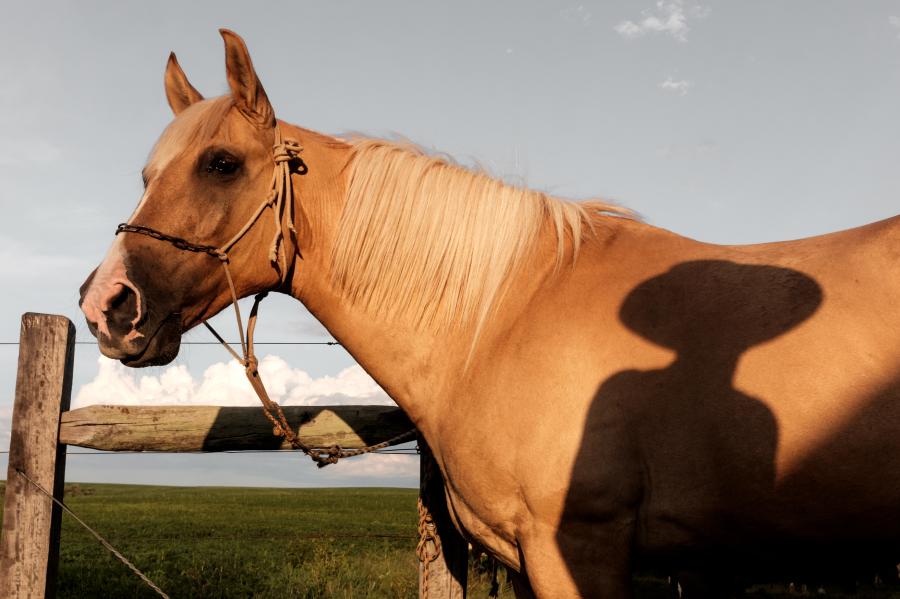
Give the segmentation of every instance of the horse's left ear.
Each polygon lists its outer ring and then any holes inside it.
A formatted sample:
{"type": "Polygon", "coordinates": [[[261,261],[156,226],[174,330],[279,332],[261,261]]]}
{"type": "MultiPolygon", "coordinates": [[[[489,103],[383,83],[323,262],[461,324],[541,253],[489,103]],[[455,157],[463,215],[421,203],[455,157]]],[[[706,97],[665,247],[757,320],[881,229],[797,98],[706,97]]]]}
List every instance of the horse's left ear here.
{"type": "Polygon", "coordinates": [[[192,104],[203,100],[203,96],[191,85],[177,61],[173,51],[169,56],[164,79],[166,96],[169,104],[175,115],[177,115],[192,104]]]}
{"type": "Polygon", "coordinates": [[[220,29],[220,33],[224,39],[226,56],[226,71],[229,84],[236,107],[253,123],[260,127],[273,127],[275,123],[274,112],[252,64],[248,50],[242,38],[230,30],[220,29]]]}

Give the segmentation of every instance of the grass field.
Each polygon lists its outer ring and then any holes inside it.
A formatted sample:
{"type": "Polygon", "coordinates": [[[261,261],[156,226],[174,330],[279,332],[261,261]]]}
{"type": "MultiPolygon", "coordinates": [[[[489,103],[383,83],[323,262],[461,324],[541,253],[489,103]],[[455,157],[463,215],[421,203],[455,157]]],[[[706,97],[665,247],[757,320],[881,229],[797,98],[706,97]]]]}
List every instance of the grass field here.
{"type": "MultiPolygon", "coordinates": [[[[66,488],[66,502],[76,513],[94,527],[173,598],[383,598],[416,597],[416,489],[305,489],[199,488],[90,484],[69,484],[66,488]]],[[[58,598],[151,598],[157,596],[70,517],[64,514],[61,544],[58,598]]],[[[481,599],[488,596],[490,577],[480,564],[470,564],[469,597],[481,599]]],[[[667,598],[664,580],[644,577],[638,581],[638,599],[667,598]]],[[[770,587],[751,593],[755,597],[793,597],[770,587]]],[[[868,591],[850,596],[887,598],[893,595],[868,591]]],[[[501,583],[500,598],[512,598],[511,589],[501,583]]]]}
{"type": "MultiPolygon", "coordinates": [[[[292,597],[303,598],[414,597],[416,593],[416,489],[297,489],[195,488],[86,484],[68,484],[65,502],[173,598],[292,597]]],[[[69,516],[64,514],[57,593],[59,598],[152,597],[157,596],[69,516]]],[[[470,575],[470,593],[475,597],[486,597],[491,582],[486,572],[475,569],[470,575]]],[[[512,597],[510,590],[502,589],[501,597],[512,597]]]]}

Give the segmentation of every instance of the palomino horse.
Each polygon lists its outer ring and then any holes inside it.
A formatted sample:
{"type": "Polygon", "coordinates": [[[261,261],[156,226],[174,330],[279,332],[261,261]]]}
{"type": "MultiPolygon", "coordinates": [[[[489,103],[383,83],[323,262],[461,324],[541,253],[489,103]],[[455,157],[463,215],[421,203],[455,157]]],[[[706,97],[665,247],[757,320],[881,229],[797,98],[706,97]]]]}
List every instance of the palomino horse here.
{"type": "Polygon", "coordinates": [[[237,297],[274,289],[300,300],[408,414],[432,448],[446,482],[448,503],[457,528],[512,569],[520,597],[629,597],[634,565],[655,562],[692,573],[744,567],[852,563],[877,555],[895,560],[900,523],[900,342],[900,275],[900,219],[809,239],[745,247],[703,244],[642,223],[612,205],[572,203],[495,180],[410,148],[368,138],[347,142],[277,120],[240,37],[223,30],[230,95],[204,101],[171,55],[165,75],[165,92],[175,115],[144,167],[145,194],[103,261],[82,287],[81,306],[104,354],[132,367],[168,363],[179,351],[180,335],[231,304],[230,287],[216,257],[182,251],[186,245],[227,260],[237,297]],[[288,195],[272,192],[282,164],[288,195]]]}

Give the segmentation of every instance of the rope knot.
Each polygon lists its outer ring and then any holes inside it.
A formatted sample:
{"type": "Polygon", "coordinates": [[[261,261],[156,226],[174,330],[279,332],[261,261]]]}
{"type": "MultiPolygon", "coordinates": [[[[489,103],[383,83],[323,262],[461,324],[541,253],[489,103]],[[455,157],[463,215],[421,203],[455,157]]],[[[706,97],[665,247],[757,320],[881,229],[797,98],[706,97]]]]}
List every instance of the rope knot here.
{"type": "Polygon", "coordinates": [[[428,596],[428,573],[429,564],[437,559],[441,553],[441,545],[440,538],[436,532],[436,526],[431,512],[425,504],[420,496],[417,500],[417,508],[419,517],[417,529],[419,534],[419,540],[416,547],[416,553],[418,558],[422,565],[422,587],[421,596],[428,596]]]}
{"type": "Polygon", "coordinates": [[[292,161],[301,152],[303,148],[298,142],[291,140],[284,140],[280,143],[273,144],[273,158],[275,163],[278,164],[292,161]]]}
{"type": "Polygon", "coordinates": [[[338,445],[334,445],[328,448],[320,448],[308,454],[316,464],[318,468],[323,468],[328,465],[337,463],[342,454],[342,448],[338,445]]]}

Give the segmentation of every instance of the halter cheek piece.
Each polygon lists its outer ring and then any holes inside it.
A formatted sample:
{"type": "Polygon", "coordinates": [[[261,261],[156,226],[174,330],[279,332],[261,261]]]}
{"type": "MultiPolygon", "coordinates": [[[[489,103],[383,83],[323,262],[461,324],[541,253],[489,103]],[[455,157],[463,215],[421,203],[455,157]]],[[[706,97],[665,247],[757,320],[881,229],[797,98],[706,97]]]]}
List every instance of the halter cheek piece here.
{"type": "Polygon", "coordinates": [[[287,280],[288,262],[284,246],[285,239],[291,237],[296,244],[296,231],[293,224],[294,218],[293,190],[290,177],[290,162],[298,158],[303,147],[294,140],[283,140],[280,127],[276,124],[273,157],[275,165],[269,194],[239,231],[226,243],[219,247],[192,243],[182,238],[166,234],[146,226],[123,223],[118,225],[115,233],[135,233],[170,243],[179,250],[207,254],[219,259],[223,267],[236,317],[242,355],[238,354],[214,329],[207,321],[202,322],[216,338],[244,367],[247,378],[262,403],[264,413],[273,425],[273,435],[285,437],[292,447],[303,451],[320,467],[337,462],[340,458],[358,455],[386,447],[411,438],[415,435],[415,428],[381,443],[354,450],[345,450],[338,446],[316,448],[305,445],[287,422],[281,406],[269,397],[258,371],[258,360],[255,355],[253,340],[259,304],[267,295],[267,291],[257,294],[248,319],[247,334],[245,338],[236,289],[229,268],[228,253],[256,223],[265,209],[269,207],[273,208],[275,230],[268,256],[270,263],[278,271],[281,285],[287,280]]]}

